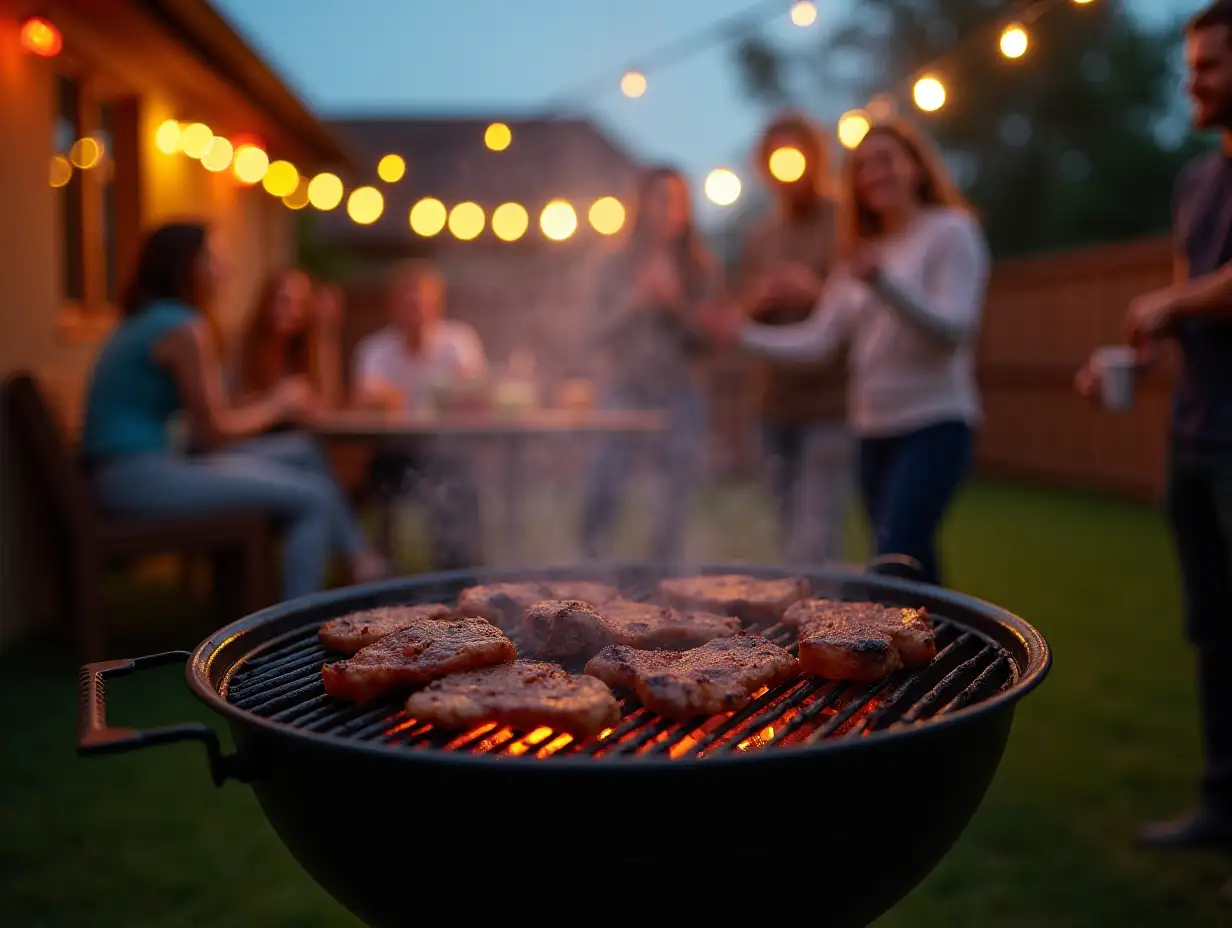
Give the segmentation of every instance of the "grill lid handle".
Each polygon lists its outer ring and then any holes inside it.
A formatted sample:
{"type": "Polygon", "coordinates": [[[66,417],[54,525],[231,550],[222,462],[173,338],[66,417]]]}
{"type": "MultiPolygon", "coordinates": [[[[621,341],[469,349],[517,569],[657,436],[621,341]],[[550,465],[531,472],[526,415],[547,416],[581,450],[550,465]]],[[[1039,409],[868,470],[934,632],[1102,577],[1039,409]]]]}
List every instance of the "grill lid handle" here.
{"type": "Polygon", "coordinates": [[[244,779],[237,772],[235,755],[224,756],[217,736],[213,729],[201,723],[184,723],[140,731],[129,728],[111,726],[107,723],[104,684],[108,677],[125,676],[138,670],[186,661],[191,655],[189,651],[170,651],[133,659],[123,659],[90,663],[81,668],[79,679],[77,754],[83,757],[136,750],[151,746],[189,740],[200,740],[206,748],[213,783],[219,787],[227,778],[244,779]]]}
{"type": "Polygon", "coordinates": [[[875,557],[866,562],[865,571],[870,574],[890,577],[918,582],[924,582],[925,575],[923,565],[916,559],[906,555],[896,554],[889,554],[875,557]]]}

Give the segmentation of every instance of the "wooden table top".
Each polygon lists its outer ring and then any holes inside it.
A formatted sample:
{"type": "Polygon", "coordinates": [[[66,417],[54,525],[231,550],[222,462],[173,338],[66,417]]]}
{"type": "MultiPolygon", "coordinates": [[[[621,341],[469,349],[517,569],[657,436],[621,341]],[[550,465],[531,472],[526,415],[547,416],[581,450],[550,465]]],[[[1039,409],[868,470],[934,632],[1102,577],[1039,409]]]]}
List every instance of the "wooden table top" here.
{"type": "Polygon", "coordinates": [[[534,409],[525,411],[436,413],[420,412],[397,414],[352,411],[334,412],[315,426],[315,431],[322,436],[358,438],[443,435],[468,435],[498,437],[544,436],[575,433],[652,433],[666,431],[667,415],[655,411],[534,409]]]}

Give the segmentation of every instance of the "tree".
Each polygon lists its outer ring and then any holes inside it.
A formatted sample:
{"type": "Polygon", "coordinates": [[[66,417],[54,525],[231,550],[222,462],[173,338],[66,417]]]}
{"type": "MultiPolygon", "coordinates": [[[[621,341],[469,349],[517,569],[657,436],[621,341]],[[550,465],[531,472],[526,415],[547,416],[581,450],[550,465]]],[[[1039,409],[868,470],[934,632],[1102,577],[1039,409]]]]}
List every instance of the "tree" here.
{"type": "Polygon", "coordinates": [[[1173,177],[1202,143],[1188,136],[1172,147],[1161,141],[1161,128],[1178,119],[1177,25],[1152,31],[1116,4],[1102,0],[1080,5],[1044,0],[1021,4],[1002,0],[860,0],[848,22],[804,55],[790,55],[759,37],[742,42],[737,58],[749,93],[771,104],[785,101],[791,78],[803,75],[805,86],[841,94],[847,103],[863,103],[882,90],[893,89],[901,113],[916,118],[942,146],[984,220],[994,251],[1003,255],[1155,233],[1168,227],[1173,177]],[[947,103],[936,113],[920,114],[911,103],[911,84],[927,67],[947,88],[947,103]],[[1005,59],[998,50],[1000,32],[1009,21],[1047,12],[1028,26],[1030,45],[1022,59],[1005,59]]]}

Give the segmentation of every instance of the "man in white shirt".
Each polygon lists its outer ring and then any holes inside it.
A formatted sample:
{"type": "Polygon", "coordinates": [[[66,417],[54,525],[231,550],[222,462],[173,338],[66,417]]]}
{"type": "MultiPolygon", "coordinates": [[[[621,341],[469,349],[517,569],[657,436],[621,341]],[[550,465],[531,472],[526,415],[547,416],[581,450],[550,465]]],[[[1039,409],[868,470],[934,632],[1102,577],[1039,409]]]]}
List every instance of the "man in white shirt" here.
{"type": "MultiPolygon", "coordinates": [[[[465,322],[444,319],[444,279],[429,262],[414,260],[397,266],[388,289],[388,326],[362,340],[356,349],[353,365],[353,396],[360,407],[394,412],[429,409],[449,386],[481,377],[486,371],[486,357],[476,330],[465,322]]],[[[381,493],[414,496],[428,508],[433,555],[436,569],[458,569],[482,563],[478,488],[471,457],[435,441],[386,448],[374,461],[372,479],[381,493]]]]}

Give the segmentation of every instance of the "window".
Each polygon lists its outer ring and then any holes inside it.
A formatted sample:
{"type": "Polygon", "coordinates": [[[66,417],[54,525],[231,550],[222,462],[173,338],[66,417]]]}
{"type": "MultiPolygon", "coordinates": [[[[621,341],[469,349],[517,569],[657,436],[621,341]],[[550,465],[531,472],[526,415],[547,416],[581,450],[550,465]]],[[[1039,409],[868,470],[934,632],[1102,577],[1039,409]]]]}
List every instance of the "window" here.
{"type": "Polygon", "coordinates": [[[61,247],[61,294],[68,321],[80,322],[89,317],[110,319],[118,302],[127,261],[136,245],[139,219],[138,176],[138,100],[109,86],[104,78],[82,71],[67,71],[56,78],[57,110],[53,133],[53,172],[60,171],[58,191],[61,247]],[[72,164],[71,172],[65,169],[65,159],[72,164]]]}

